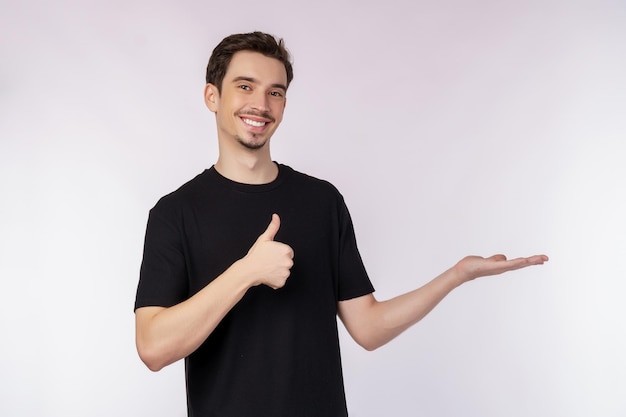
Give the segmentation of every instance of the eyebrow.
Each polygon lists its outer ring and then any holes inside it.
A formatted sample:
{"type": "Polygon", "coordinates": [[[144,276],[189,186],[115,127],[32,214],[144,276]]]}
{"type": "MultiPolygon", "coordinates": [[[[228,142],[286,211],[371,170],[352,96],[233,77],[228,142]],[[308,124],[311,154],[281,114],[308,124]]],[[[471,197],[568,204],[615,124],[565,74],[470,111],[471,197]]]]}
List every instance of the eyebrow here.
{"type": "MultiPolygon", "coordinates": [[[[243,76],[237,76],[239,77],[235,77],[232,81],[234,83],[241,81],[246,81],[251,83],[258,84],[258,80],[255,79],[255,78],[243,76]]],[[[270,85],[270,87],[275,88],[279,88],[285,91],[288,89],[285,85],[279,83],[275,83],[270,85]]]]}

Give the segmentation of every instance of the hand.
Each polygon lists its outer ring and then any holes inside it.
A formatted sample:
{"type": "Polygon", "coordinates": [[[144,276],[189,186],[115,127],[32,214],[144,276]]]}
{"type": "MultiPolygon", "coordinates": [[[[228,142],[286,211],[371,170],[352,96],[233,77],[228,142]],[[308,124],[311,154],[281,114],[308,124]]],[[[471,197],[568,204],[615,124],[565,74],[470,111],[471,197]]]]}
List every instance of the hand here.
{"type": "Polygon", "coordinates": [[[537,255],[525,258],[519,258],[508,260],[505,255],[499,254],[486,258],[475,256],[467,256],[457,263],[454,268],[461,283],[469,281],[479,277],[495,275],[529,266],[542,264],[548,260],[547,255],[537,255]]]}
{"type": "Polygon", "coordinates": [[[283,243],[274,241],[275,236],[280,228],[280,219],[277,214],[273,214],[271,222],[264,233],[260,235],[245,257],[242,260],[247,264],[250,274],[254,280],[253,285],[258,285],[263,284],[275,289],[283,287],[290,274],[290,270],[293,265],[294,252],[291,247],[283,243]]]}

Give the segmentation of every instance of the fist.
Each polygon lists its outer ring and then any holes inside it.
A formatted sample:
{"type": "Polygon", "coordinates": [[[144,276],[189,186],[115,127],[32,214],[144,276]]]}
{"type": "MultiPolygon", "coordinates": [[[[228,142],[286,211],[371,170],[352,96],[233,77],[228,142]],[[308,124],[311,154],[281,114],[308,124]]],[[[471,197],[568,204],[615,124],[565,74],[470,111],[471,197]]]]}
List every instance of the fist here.
{"type": "Polygon", "coordinates": [[[280,219],[277,214],[273,214],[272,219],[266,230],[260,235],[243,259],[246,263],[250,271],[250,275],[253,280],[253,285],[259,285],[263,284],[275,289],[283,287],[290,275],[290,270],[293,265],[294,252],[291,247],[283,243],[275,241],[274,239],[280,227],[280,219]]]}

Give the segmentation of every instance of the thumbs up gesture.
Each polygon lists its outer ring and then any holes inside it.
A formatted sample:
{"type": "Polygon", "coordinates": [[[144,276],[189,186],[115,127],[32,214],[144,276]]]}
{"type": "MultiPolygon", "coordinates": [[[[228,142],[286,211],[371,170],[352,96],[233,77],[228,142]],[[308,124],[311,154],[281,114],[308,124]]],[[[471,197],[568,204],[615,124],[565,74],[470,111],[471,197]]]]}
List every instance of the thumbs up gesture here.
{"type": "Polygon", "coordinates": [[[275,241],[274,239],[280,227],[280,219],[277,214],[273,214],[272,219],[266,230],[258,237],[256,241],[242,260],[246,265],[250,275],[253,280],[253,285],[258,285],[263,284],[275,289],[283,287],[290,274],[290,270],[293,265],[294,252],[291,247],[283,243],[275,241]]]}

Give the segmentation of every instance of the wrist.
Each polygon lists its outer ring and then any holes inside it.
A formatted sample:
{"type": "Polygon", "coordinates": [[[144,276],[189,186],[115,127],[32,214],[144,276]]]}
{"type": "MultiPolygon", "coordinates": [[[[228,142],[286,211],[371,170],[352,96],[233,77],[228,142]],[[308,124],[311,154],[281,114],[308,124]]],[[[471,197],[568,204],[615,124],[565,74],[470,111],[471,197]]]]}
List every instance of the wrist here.
{"type": "Polygon", "coordinates": [[[456,288],[460,286],[469,280],[466,273],[462,269],[459,265],[459,262],[449,269],[450,277],[451,284],[456,288]]]}
{"type": "Polygon", "coordinates": [[[228,270],[231,275],[232,275],[231,279],[235,282],[245,291],[252,287],[260,284],[254,280],[254,274],[251,273],[249,266],[249,262],[247,260],[247,256],[234,262],[228,270]]]}

